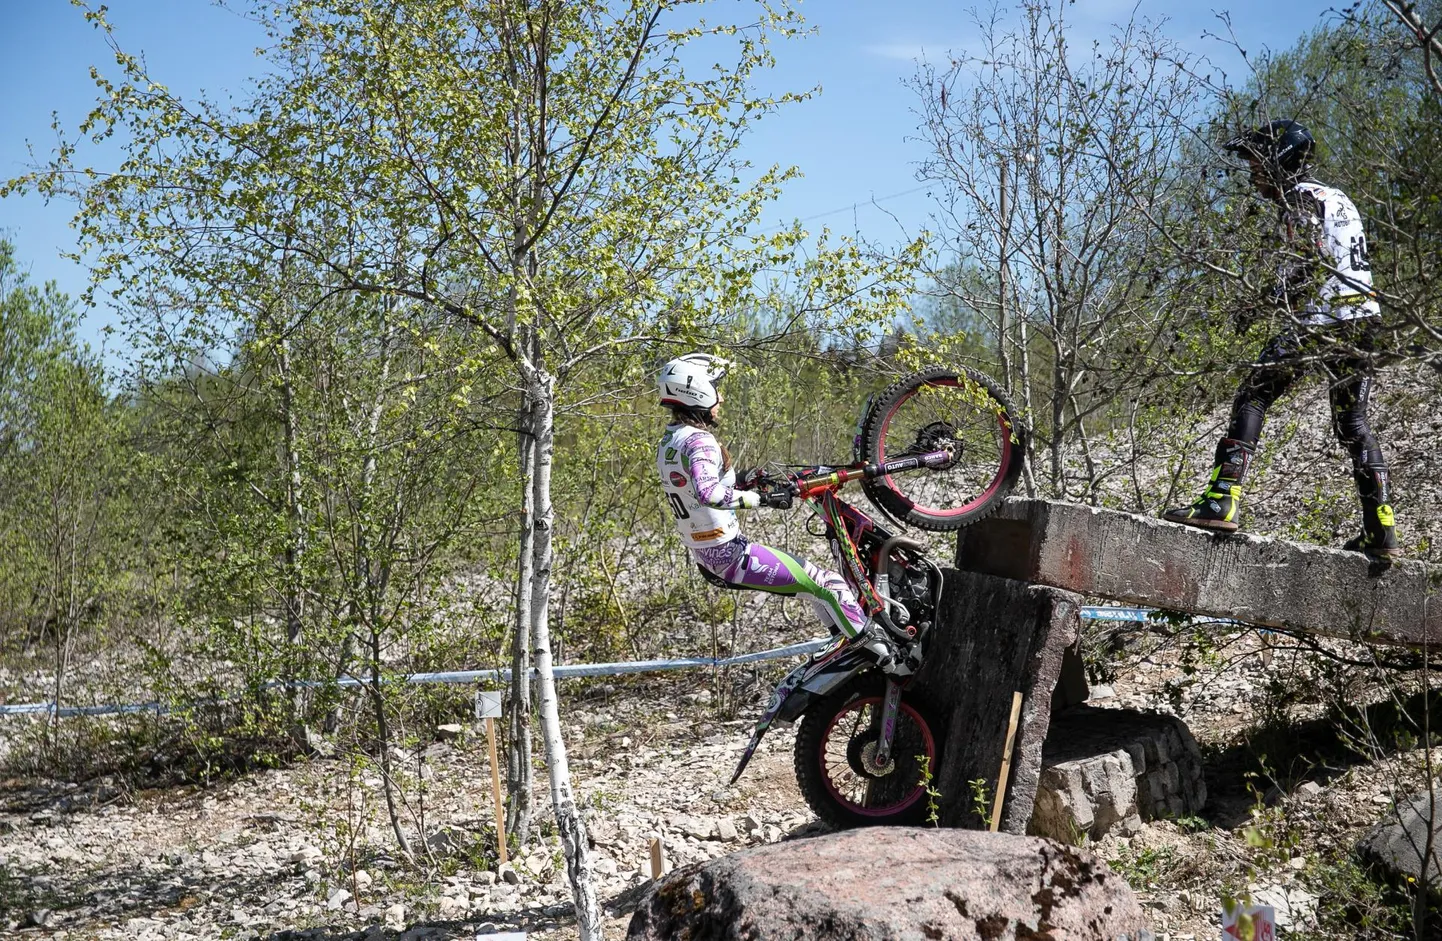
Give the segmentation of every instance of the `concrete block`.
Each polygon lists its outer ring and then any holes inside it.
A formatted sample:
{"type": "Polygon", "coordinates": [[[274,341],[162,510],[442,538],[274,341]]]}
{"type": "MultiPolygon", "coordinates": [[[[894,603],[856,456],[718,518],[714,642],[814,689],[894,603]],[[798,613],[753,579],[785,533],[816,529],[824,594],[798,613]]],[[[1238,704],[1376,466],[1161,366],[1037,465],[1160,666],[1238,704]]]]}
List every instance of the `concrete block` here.
{"type": "Polygon", "coordinates": [[[1309,633],[1406,646],[1442,647],[1442,596],[1442,567],[1407,560],[1388,567],[1372,564],[1359,554],[1242,533],[1220,534],[1129,513],[1050,501],[1011,499],[994,516],[962,530],[958,544],[957,568],[1055,587],[1083,595],[1309,633]]]}
{"type": "Polygon", "coordinates": [[[1022,692],[1023,700],[1001,820],[1003,832],[1023,833],[1030,818],[1041,767],[1042,753],[1066,650],[1077,642],[1081,598],[1056,589],[982,575],[947,570],[941,622],[936,627],[924,666],[916,681],[916,691],[948,724],[935,784],[942,794],[941,821],[944,826],[984,827],[990,822],[973,813],[968,782],[982,778],[994,791],[1000,768],[1014,692],[1022,692]]]}

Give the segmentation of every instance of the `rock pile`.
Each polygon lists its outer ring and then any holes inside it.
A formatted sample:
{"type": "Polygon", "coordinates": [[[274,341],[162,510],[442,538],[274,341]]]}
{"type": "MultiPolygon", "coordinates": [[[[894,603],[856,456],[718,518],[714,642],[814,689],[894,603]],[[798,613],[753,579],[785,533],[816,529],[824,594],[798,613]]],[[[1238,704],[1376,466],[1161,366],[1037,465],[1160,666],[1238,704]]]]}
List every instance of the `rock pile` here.
{"type": "Polygon", "coordinates": [[[1095,840],[1111,833],[1134,834],[1146,820],[1174,818],[1198,814],[1207,799],[1200,750],[1186,725],[1175,717],[1156,713],[1094,707],[1082,705],[1054,714],[1046,743],[1041,778],[1029,832],[1071,843],[1083,835],[1095,840]]]}

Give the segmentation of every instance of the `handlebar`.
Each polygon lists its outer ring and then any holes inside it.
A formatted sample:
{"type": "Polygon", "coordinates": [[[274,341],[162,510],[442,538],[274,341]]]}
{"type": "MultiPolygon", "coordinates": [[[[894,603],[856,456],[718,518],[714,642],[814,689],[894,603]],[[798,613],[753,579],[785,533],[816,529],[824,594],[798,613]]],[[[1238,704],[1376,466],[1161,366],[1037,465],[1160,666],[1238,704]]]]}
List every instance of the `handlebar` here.
{"type": "Polygon", "coordinates": [[[837,488],[853,480],[867,480],[899,473],[925,469],[940,469],[949,466],[955,458],[950,450],[940,450],[896,459],[879,464],[855,464],[839,467],[807,468],[795,473],[785,471],[760,473],[755,480],[755,489],[762,492],[788,492],[803,499],[817,492],[837,488]]]}

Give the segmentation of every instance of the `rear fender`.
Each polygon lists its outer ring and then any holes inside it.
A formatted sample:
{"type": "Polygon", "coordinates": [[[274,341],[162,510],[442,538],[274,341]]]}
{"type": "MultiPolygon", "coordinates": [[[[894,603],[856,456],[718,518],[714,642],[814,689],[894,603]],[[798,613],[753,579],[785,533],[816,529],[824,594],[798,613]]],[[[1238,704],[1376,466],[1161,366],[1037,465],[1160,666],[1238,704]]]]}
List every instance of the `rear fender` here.
{"type": "Polygon", "coordinates": [[[776,717],[783,721],[796,721],[814,701],[829,694],[857,673],[871,665],[871,659],[866,652],[859,648],[850,648],[844,650],[832,660],[819,664],[805,676],[800,684],[781,704],[776,717]]]}
{"type": "Polygon", "coordinates": [[[775,721],[791,722],[795,720],[817,699],[835,688],[871,663],[866,654],[859,649],[842,645],[814,660],[799,665],[788,674],[777,687],[767,707],[754,728],[752,736],[729,783],[734,785],[744,771],[761,740],[775,721]]]}

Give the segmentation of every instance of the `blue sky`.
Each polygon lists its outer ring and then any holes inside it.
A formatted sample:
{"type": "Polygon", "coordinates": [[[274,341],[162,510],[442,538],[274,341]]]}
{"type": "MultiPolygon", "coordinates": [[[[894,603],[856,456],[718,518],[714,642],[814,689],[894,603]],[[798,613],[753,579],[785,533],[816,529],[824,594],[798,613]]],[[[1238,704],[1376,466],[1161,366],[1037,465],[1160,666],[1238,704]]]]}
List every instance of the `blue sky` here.
{"type": "MultiPolygon", "coordinates": [[[[966,0],[814,0],[799,5],[816,34],[776,46],[777,69],[766,85],[779,90],[821,87],[821,94],[758,125],[746,148],[755,165],[795,164],[804,172],[774,208],[769,224],[794,218],[887,242],[925,226],[931,201],[914,176],[925,147],[913,138],[917,122],[911,93],[901,83],[915,72],[917,58],[966,48],[975,31],[966,0]]],[[[103,39],[67,0],[0,0],[0,133],[0,177],[23,172],[30,160],[27,142],[43,160],[53,146],[52,111],[71,130],[83,118],[94,96],[89,67],[114,76],[117,70],[103,39]]],[[[186,96],[203,89],[213,97],[243,91],[247,78],[264,67],[253,53],[265,38],[256,26],[234,11],[198,0],[108,0],[109,16],[126,51],[144,54],[154,77],[186,96]]],[[[1193,52],[1206,55],[1237,83],[1246,68],[1234,49],[1203,35],[1225,31],[1216,14],[1227,9],[1238,41],[1249,53],[1286,48],[1328,16],[1331,4],[1306,0],[1206,4],[1157,0],[1077,0],[1065,10],[1077,41],[1106,35],[1110,25],[1137,16],[1168,19],[1166,31],[1193,52]]],[[[85,270],[58,256],[74,246],[68,204],[45,204],[34,196],[0,201],[0,230],[16,243],[17,255],[36,281],[53,279],[73,295],[85,287],[85,270]]],[[[94,343],[109,315],[99,310],[87,320],[84,334],[94,343]]],[[[720,0],[710,17],[731,15],[732,0],[720,0]]]]}

